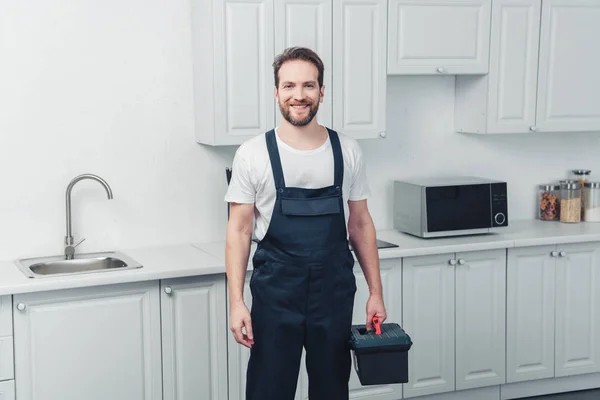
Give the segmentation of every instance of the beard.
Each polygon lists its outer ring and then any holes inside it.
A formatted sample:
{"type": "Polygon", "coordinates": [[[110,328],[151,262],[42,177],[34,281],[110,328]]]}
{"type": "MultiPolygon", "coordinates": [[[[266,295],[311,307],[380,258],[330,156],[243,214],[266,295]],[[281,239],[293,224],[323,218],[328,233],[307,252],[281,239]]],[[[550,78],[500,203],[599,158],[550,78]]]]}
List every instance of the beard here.
{"type": "Polygon", "coordinates": [[[304,102],[295,102],[286,106],[279,103],[279,107],[283,118],[291,124],[295,126],[305,126],[310,123],[317,113],[319,106],[319,101],[313,104],[309,100],[304,102]],[[309,107],[308,115],[301,119],[294,119],[291,114],[292,105],[308,105],[309,107]]]}

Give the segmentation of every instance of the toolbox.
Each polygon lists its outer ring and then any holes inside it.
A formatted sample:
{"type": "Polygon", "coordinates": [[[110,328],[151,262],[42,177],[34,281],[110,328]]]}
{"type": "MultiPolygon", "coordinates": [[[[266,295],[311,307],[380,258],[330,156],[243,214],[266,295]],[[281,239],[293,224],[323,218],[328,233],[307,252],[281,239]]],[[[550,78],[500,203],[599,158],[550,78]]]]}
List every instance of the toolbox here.
{"type": "Polygon", "coordinates": [[[373,322],[375,329],[368,331],[365,325],[352,325],[351,330],[350,346],[353,353],[354,366],[362,386],[373,385],[404,383],[408,382],[408,352],[412,345],[411,339],[401,327],[395,323],[380,324],[378,318],[374,317],[373,322]]]}

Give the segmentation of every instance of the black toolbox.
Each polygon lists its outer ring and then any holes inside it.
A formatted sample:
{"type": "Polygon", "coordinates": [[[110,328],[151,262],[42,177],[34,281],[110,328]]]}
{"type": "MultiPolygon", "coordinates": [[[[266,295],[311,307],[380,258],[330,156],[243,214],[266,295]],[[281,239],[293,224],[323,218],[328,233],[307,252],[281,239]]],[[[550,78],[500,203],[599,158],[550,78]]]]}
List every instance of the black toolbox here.
{"type": "Polygon", "coordinates": [[[408,382],[408,351],[412,345],[411,339],[401,327],[395,323],[380,324],[374,319],[375,330],[367,331],[366,325],[352,325],[351,332],[350,345],[353,352],[355,369],[359,378],[361,385],[374,385],[404,383],[408,382]]]}

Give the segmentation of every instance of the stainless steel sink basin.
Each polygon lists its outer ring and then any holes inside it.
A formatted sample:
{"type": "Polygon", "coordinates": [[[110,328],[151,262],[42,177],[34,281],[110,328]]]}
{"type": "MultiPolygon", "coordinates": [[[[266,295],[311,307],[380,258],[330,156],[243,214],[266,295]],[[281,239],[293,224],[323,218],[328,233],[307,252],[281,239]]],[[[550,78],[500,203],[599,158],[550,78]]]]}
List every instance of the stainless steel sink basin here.
{"type": "Polygon", "coordinates": [[[102,272],[127,270],[139,268],[142,268],[142,265],[121,252],[103,252],[99,253],[76,254],[73,259],[67,259],[63,256],[56,256],[37,258],[20,259],[17,264],[23,273],[30,278],[46,277],[68,275],[102,272]]]}

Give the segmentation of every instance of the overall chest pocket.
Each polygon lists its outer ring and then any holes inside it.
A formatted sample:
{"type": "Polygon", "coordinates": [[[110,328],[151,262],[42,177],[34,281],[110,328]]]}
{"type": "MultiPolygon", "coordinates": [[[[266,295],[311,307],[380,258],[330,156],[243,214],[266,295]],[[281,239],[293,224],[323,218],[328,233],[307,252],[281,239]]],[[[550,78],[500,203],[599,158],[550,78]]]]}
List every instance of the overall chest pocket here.
{"type": "Polygon", "coordinates": [[[281,210],[284,215],[297,216],[314,216],[335,214],[339,214],[341,210],[340,207],[340,201],[339,196],[327,196],[329,197],[307,198],[300,199],[284,198],[281,199],[281,210]]]}

